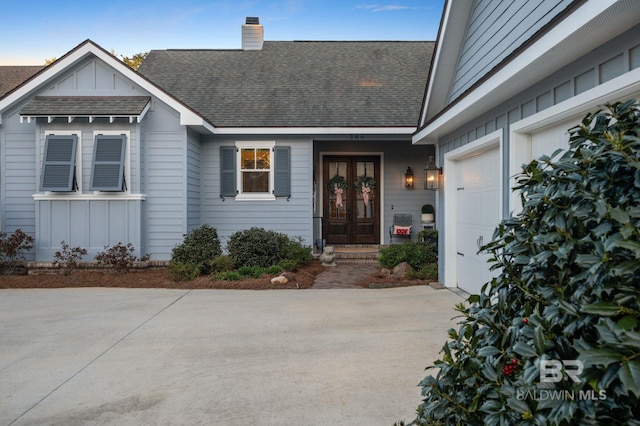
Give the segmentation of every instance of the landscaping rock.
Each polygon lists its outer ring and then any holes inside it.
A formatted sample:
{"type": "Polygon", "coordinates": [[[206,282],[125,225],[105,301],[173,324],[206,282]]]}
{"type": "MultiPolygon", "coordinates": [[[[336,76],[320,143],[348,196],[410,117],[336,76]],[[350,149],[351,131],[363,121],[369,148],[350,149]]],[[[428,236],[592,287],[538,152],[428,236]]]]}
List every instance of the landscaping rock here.
{"type": "Polygon", "coordinates": [[[289,272],[284,272],[280,275],[284,277],[289,281],[287,282],[291,282],[296,281],[295,276],[293,273],[289,272]]]}
{"type": "Polygon", "coordinates": [[[412,271],[413,271],[413,269],[407,262],[403,262],[398,265],[394,267],[392,272],[393,276],[403,279],[406,278],[407,274],[412,271]]]}
{"type": "Polygon", "coordinates": [[[271,284],[286,284],[290,281],[284,275],[280,275],[271,279],[271,284]]]}

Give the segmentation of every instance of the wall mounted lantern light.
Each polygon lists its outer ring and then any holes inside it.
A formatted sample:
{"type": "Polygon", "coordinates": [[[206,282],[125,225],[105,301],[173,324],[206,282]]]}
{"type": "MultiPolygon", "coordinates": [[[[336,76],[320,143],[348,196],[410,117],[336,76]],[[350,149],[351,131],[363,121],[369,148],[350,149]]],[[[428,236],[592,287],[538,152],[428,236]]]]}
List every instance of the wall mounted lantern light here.
{"type": "Polygon", "coordinates": [[[414,174],[410,166],[408,168],[405,174],[404,173],[404,178],[405,188],[409,189],[413,189],[414,187],[414,174]]]}
{"type": "Polygon", "coordinates": [[[440,190],[440,181],[443,171],[441,167],[437,167],[434,160],[434,156],[430,156],[428,160],[427,164],[424,170],[425,172],[424,189],[431,190],[440,190]]]}

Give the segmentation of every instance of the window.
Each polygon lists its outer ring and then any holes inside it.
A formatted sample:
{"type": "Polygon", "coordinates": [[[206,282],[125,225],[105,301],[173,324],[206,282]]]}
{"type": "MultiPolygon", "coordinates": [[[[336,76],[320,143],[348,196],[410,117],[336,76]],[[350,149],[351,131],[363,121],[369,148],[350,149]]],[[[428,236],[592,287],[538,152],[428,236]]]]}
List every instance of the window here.
{"type": "Polygon", "coordinates": [[[274,142],[237,142],[235,146],[221,146],[221,197],[234,197],[238,200],[273,200],[277,197],[291,197],[291,178],[290,165],[291,159],[290,146],[276,146],[274,142]]]}
{"type": "Polygon", "coordinates": [[[126,188],[126,183],[124,177],[124,171],[126,135],[107,135],[99,134],[95,136],[93,161],[91,171],[90,190],[97,191],[124,191],[126,188]]]}
{"type": "Polygon", "coordinates": [[[69,192],[77,190],[77,185],[75,173],[75,164],[77,144],[78,139],[77,135],[55,135],[51,134],[46,136],[40,188],[43,191],[52,191],[69,192]]]}
{"type": "Polygon", "coordinates": [[[275,142],[238,142],[236,146],[238,150],[237,155],[238,168],[239,172],[237,178],[238,199],[274,199],[273,192],[273,170],[272,151],[275,145],[275,142]]]}
{"type": "Polygon", "coordinates": [[[270,194],[271,160],[271,149],[267,148],[240,148],[241,178],[240,193],[270,194]]]}

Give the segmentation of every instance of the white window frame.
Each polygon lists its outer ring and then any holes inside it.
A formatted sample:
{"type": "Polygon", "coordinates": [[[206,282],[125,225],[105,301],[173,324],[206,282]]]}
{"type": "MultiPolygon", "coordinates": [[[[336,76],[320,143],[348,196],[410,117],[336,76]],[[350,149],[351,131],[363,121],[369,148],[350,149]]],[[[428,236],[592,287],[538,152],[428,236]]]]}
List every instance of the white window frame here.
{"type": "MultiPolygon", "coordinates": [[[[121,191],[92,191],[93,194],[107,194],[117,196],[120,194],[130,194],[131,183],[130,180],[131,173],[130,168],[130,155],[131,143],[130,130],[94,130],[92,134],[92,142],[93,144],[92,149],[91,162],[93,162],[93,150],[95,150],[95,141],[97,135],[103,135],[108,136],[117,135],[115,136],[124,135],[126,136],[125,145],[124,174],[125,190],[121,191]]],[[[92,163],[90,167],[94,167],[92,163]]]]}
{"type": "Polygon", "coordinates": [[[236,160],[236,168],[237,172],[236,177],[236,182],[237,192],[236,200],[241,201],[272,201],[276,199],[274,192],[275,179],[274,160],[274,155],[275,141],[237,141],[236,144],[237,151],[236,160]],[[243,173],[242,169],[241,152],[242,149],[269,149],[270,155],[269,184],[269,188],[267,193],[250,193],[252,192],[243,193],[242,181],[243,173]]]}

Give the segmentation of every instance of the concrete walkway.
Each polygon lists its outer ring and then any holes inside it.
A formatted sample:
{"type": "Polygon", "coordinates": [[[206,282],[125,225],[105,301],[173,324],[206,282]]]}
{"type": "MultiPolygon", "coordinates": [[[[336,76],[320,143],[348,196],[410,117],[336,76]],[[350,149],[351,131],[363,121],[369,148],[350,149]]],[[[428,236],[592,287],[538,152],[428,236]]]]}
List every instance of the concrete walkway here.
{"type": "Polygon", "coordinates": [[[419,286],[379,290],[352,289],[328,290],[236,291],[136,289],[68,289],[0,290],[0,425],[96,425],[109,424],[144,425],[208,424],[225,425],[390,425],[397,420],[412,420],[421,395],[418,384],[444,344],[455,313],[452,307],[463,299],[451,292],[419,286]]]}

